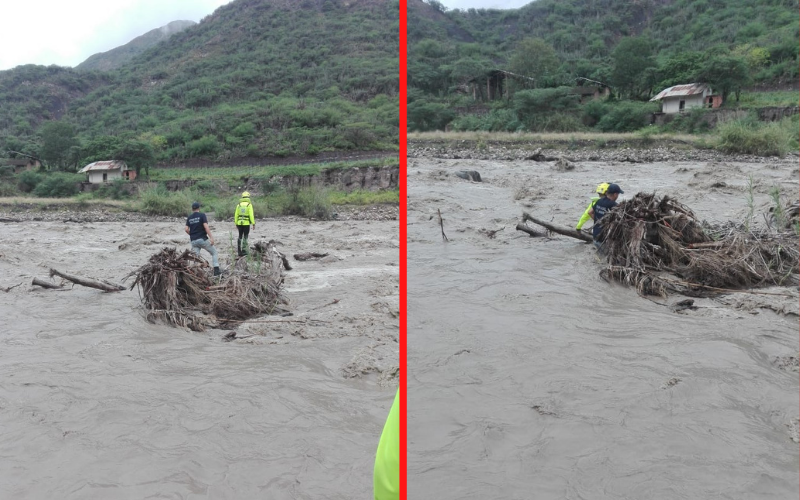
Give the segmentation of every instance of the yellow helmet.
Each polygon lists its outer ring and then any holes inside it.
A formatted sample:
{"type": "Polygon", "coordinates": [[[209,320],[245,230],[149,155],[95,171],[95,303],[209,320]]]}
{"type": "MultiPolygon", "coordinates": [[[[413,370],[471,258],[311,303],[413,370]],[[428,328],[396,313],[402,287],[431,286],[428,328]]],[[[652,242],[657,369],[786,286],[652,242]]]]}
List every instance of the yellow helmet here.
{"type": "Polygon", "coordinates": [[[603,182],[597,186],[596,191],[598,194],[603,195],[605,194],[610,185],[609,183],[603,182]]]}
{"type": "MultiPolygon", "coordinates": [[[[248,198],[250,197],[250,193],[248,191],[244,191],[241,196],[243,198],[248,198]]],[[[606,183],[606,189],[608,185],[606,183]]]]}

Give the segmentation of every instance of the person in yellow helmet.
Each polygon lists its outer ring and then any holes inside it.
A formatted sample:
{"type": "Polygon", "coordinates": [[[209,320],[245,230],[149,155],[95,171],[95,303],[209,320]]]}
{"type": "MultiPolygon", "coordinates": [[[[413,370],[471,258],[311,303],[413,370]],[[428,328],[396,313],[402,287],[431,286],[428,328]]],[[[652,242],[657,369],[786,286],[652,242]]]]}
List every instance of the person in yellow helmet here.
{"type": "Polygon", "coordinates": [[[242,193],[240,201],[235,210],[234,218],[238,232],[237,247],[238,255],[243,256],[248,254],[248,240],[250,229],[255,229],[255,221],[253,208],[250,199],[250,193],[246,191],[242,193]]]}
{"type": "Polygon", "coordinates": [[[383,429],[377,450],[374,468],[373,482],[374,500],[399,500],[399,456],[400,452],[399,439],[399,390],[398,390],[383,429]]]}
{"type": "Polygon", "coordinates": [[[596,203],[605,195],[610,183],[604,182],[597,186],[596,192],[599,196],[592,197],[590,203],[579,220],[575,230],[581,231],[583,225],[591,219],[593,220],[592,214],[592,210],[596,203]]]}

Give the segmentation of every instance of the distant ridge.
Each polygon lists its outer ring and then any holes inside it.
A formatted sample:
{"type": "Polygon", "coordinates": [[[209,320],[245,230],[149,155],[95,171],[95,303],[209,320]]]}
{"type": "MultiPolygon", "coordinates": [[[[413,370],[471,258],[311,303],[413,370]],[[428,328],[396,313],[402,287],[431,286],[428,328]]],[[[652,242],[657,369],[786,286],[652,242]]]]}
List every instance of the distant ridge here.
{"type": "Polygon", "coordinates": [[[148,32],[134,39],[128,43],[105,52],[94,54],[75,68],[79,70],[93,70],[108,71],[116,69],[128,62],[138,55],[162,41],[167,39],[173,35],[197,24],[196,22],[188,20],[178,20],[148,32]]]}

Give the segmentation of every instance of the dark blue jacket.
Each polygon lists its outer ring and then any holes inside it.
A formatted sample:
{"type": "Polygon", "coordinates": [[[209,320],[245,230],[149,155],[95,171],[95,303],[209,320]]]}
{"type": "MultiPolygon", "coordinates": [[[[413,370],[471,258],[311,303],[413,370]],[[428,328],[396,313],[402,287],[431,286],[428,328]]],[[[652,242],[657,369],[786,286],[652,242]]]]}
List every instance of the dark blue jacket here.
{"type": "Polygon", "coordinates": [[[606,215],[606,213],[618,204],[617,202],[613,201],[606,197],[599,199],[594,206],[594,225],[592,230],[594,241],[604,241],[604,236],[601,234],[603,229],[601,222],[602,217],[606,215]]]}
{"type": "Polygon", "coordinates": [[[189,231],[190,240],[192,241],[200,239],[207,239],[207,236],[204,224],[208,222],[206,215],[202,212],[192,212],[187,218],[186,224],[189,228],[190,232],[189,231]]]}

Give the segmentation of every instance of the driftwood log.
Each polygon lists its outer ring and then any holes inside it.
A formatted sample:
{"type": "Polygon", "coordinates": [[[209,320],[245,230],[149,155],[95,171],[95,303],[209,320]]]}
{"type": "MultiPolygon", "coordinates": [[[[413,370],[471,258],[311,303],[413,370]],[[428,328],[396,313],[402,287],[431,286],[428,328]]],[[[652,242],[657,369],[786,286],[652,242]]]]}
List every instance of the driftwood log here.
{"type": "Polygon", "coordinates": [[[277,250],[277,245],[281,243],[273,239],[266,242],[258,242],[253,246],[257,253],[263,254],[269,252],[270,250],[275,253],[279,256],[283,265],[284,269],[288,271],[293,269],[290,264],[286,255],[277,250]]]}
{"type": "Polygon", "coordinates": [[[524,232],[528,234],[532,237],[543,237],[547,234],[543,232],[538,232],[522,223],[516,224],[516,230],[524,232]]]}
{"type": "Polygon", "coordinates": [[[87,287],[99,289],[108,292],[114,292],[123,290],[126,288],[120,285],[111,283],[67,274],[51,268],[50,271],[50,277],[57,276],[76,284],[87,287]]]}
{"type": "Polygon", "coordinates": [[[307,252],[307,253],[294,254],[293,256],[295,260],[300,261],[304,261],[323,258],[329,255],[328,253],[307,252]]]}
{"type": "Polygon", "coordinates": [[[62,286],[37,278],[33,278],[32,285],[37,286],[38,286],[49,289],[57,289],[62,288],[62,286]]]}
{"type": "Polygon", "coordinates": [[[443,226],[443,220],[441,214],[440,209],[437,209],[438,216],[441,230],[442,238],[443,236],[443,241],[448,242],[449,240],[445,234],[443,226]]]}
{"type": "MultiPolygon", "coordinates": [[[[578,239],[585,242],[590,243],[594,240],[591,236],[575,229],[558,226],[543,220],[536,218],[525,212],[523,214],[523,222],[530,221],[542,226],[552,232],[578,239]]],[[[519,224],[516,228],[519,229],[519,224]]]]}

